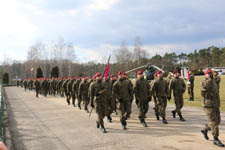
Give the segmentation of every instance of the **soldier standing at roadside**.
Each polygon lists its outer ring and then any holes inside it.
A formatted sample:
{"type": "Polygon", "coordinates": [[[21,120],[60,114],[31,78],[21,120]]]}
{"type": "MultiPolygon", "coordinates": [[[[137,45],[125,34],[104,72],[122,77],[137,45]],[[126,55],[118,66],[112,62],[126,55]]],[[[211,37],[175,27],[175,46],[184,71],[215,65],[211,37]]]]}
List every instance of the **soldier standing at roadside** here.
{"type": "Polygon", "coordinates": [[[187,83],[188,87],[188,93],[190,97],[189,101],[194,101],[194,79],[195,79],[193,74],[191,70],[189,73],[189,79],[187,83]]]}
{"type": "Polygon", "coordinates": [[[224,147],[224,144],[218,139],[219,135],[219,127],[218,127],[221,121],[220,112],[220,108],[219,110],[220,104],[219,89],[217,84],[213,78],[213,75],[211,70],[209,69],[205,71],[205,79],[206,80],[202,81],[201,88],[201,94],[203,98],[203,107],[206,114],[209,120],[209,122],[201,132],[202,132],[206,140],[210,139],[209,138],[207,134],[209,130],[210,131],[211,131],[214,138],[213,142],[214,142],[215,145],[222,147],[224,147]]]}

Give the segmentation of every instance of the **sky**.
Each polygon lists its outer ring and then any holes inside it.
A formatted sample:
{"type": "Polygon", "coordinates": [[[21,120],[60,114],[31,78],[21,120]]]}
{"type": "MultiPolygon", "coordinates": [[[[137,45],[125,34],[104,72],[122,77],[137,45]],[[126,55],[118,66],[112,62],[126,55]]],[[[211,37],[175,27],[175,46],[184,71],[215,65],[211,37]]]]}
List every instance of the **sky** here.
{"type": "Polygon", "coordinates": [[[38,41],[45,43],[55,42],[62,36],[66,42],[71,42],[74,46],[78,61],[83,62],[93,61],[100,62],[114,50],[120,47],[121,43],[124,39],[131,50],[134,45],[136,36],[140,37],[143,48],[148,51],[151,56],[158,54],[164,54],[165,52],[188,53],[192,52],[196,49],[206,48],[212,46],[225,47],[225,1],[221,0],[128,0],[65,0],[61,1],[51,0],[1,0],[0,5],[0,63],[6,59],[21,60],[26,60],[28,48],[38,41]]]}

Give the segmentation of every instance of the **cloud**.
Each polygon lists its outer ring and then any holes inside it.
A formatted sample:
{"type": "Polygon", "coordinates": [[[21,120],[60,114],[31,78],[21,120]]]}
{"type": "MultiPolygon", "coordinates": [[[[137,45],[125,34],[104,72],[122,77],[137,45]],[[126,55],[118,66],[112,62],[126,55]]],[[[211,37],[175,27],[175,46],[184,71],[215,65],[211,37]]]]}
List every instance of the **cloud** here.
{"type": "Polygon", "coordinates": [[[62,1],[48,0],[39,0],[35,1],[25,0],[9,0],[0,2],[0,16],[1,20],[0,29],[0,37],[1,43],[0,48],[1,52],[7,50],[10,54],[20,51],[21,59],[25,59],[28,48],[35,41],[56,41],[60,35],[67,41],[71,42],[78,47],[79,59],[83,62],[91,60],[100,61],[104,61],[112,51],[120,46],[121,41],[126,40],[129,47],[134,45],[136,36],[140,36],[145,49],[149,51],[153,56],[157,49],[157,53],[171,52],[172,51],[179,53],[182,51],[190,52],[196,49],[202,48],[213,45],[218,46],[225,46],[225,29],[225,23],[224,21],[225,11],[224,7],[225,1],[217,0],[213,1],[209,0],[192,0],[186,1],[172,0],[168,1],[162,0],[131,0],[127,1],[115,0],[66,0],[62,1]]]}

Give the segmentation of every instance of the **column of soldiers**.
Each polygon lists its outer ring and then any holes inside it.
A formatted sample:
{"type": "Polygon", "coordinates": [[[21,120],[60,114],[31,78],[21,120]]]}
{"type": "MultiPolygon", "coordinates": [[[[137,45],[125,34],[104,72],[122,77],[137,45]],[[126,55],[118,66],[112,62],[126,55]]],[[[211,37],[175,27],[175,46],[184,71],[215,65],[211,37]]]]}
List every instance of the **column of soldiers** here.
{"type": "MultiPolygon", "coordinates": [[[[154,107],[156,119],[159,120],[162,118],[162,124],[168,124],[166,117],[167,100],[170,101],[172,92],[174,97],[175,109],[171,112],[173,117],[176,118],[176,113],[179,117],[180,121],[185,121],[182,114],[181,110],[184,104],[183,95],[186,89],[186,85],[184,79],[180,78],[180,74],[179,70],[175,69],[173,75],[169,74],[166,80],[163,76],[163,72],[159,71],[154,74],[154,80],[149,83],[144,77],[142,69],[137,72],[137,78],[134,83],[129,80],[127,74],[122,71],[118,71],[117,77],[111,74],[110,78],[103,79],[102,73],[96,73],[95,76],[88,78],[84,76],[75,78],[71,77],[65,78],[66,77],[54,78],[26,79],[19,84],[26,89],[30,90],[35,89],[37,98],[40,93],[45,96],[50,95],[58,95],[66,98],[67,105],[70,105],[71,98],[73,106],[76,107],[76,99],[78,108],[81,110],[82,103],[85,111],[85,112],[89,113],[88,106],[90,104],[91,108],[90,114],[94,108],[97,115],[96,127],[101,129],[103,133],[107,132],[104,126],[104,118],[107,118],[108,122],[112,123],[112,113],[118,111],[122,128],[123,130],[127,130],[127,120],[129,119],[132,112],[132,101],[135,99],[139,113],[138,117],[141,123],[144,127],[148,126],[146,122],[146,115],[149,109],[149,103],[153,97],[154,103],[154,107]]],[[[202,83],[201,93],[203,97],[204,109],[209,119],[209,124],[201,131],[206,139],[208,140],[208,131],[212,131],[214,138],[214,144],[220,146],[224,146],[218,138],[219,135],[220,113],[219,109],[220,105],[219,88],[220,78],[218,74],[212,75],[212,70],[205,71],[205,79],[202,83]]],[[[194,101],[194,94],[193,90],[194,86],[194,76],[190,71],[190,79],[189,77],[190,86],[188,83],[188,92],[190,96],[190,100],[194,101]]]]}

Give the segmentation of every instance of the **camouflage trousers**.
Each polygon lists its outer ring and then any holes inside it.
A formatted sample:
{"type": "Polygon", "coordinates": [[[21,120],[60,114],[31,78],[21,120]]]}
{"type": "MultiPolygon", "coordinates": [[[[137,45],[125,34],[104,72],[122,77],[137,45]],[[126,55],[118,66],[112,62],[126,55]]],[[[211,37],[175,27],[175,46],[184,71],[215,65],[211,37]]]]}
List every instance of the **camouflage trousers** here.
{"type": "Polygon", "coordinates": [[[205,129],[211,131],[213,136],[216,137],[220,136],[219,135],[219,127],[218,127],[221,121],[220,111],[219,108],[204,108],[204,110],[208,118],[209,122],[210,123],[206,124],[205,129]]]}
{"type": "Polygon", "coordinates": [[[165,97],[159,97],[157,98],[158,104],[158,110],[162,118],[165,118],[166,117],[166,113],[165,110],[166,112],[167,102],[167,98],[165,97]]]}
{"type": "Polygon", "coordinates": [[[194,87],[193,86],[189,86],[188,88],[188,92],[190,99],[190,100],[194,100],[194,87]]]}
{"type": "Polygon", "coordinates": [[[122,101],[124,102],[120,102],[119,105],[120,119],[121,122],[124,122],[129,116],[130,118],[131,110],[131,102],[129,101],[122,101]]]}
{"type": "Polygon", "coordinates": [[[175,110],[178,115],[181,115],[181,110],[184,104],[183,95],[179,95],[177,96],[178,95],[174,96],[175,106],[176,106],[176,110],[175,110]]]}
{"type": "Polygon", "coordinates": [[[107,111],[107,115],[111,115],[115,109],[115,103],[112,97],[111,96],[107,96],[106,99],[106,105],[107,111]]]}
{"type": "Polygon", "coordinates": [[[97,121],[101,124],[105,123],[103,121],[103,120],[107,113],[107,111],[106,106],[104,101],[96,99],[95,102],[95,109],[97,116],[97,121]]]}
{"type": "Polygon", "coordinates": [[[139,119],[145,119],[146,117],[146,113],[147,113],[149,108],[149,104],[148,100],[139,100],[138,106],[139,112],[139,119]]]}
{"type": "MultiPolygon", "coordinates": [[[[88,94],[84,94],[81,96],[83,103],[84,101],[84,108],[87,109],[89,102],[90,98],[89,100],[88,94]]],[[[79,100],[77,101],[79,102],[79,100]]],[[[80,104],[81,103],[79,103],[79,104],[80,104]]]]}

